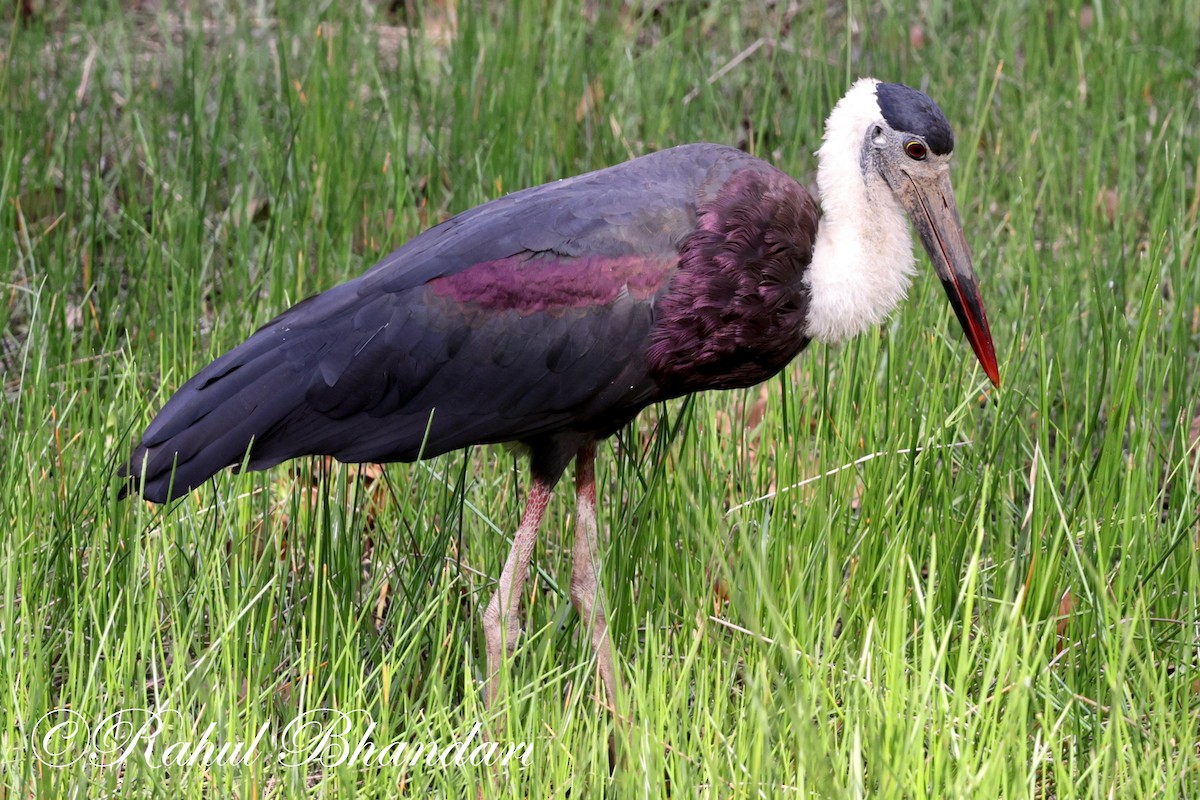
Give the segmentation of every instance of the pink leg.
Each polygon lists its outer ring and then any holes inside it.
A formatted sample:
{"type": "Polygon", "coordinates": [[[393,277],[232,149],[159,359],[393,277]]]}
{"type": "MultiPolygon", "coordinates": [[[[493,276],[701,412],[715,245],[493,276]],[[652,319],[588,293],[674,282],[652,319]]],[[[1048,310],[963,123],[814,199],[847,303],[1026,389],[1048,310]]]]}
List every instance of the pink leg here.
{"type": "Polygon", "coordinates": [[[484,613],[487,669],[486,702],[490,709],[495,703],[499,687],[499,673],[503,656],[512,654],[521,631],[517,612],[538,530],[552,492],[553,484],[534,478],[522,520],[514,536],[513,544],[502,571],[497,590],[484,613]]]}
{"type": "Polygon", "coordinates": [[[605,613],[603,591],[599,584],[597,572],[599,563],[595,475],[595,444],[589,443],[579,449],[577,456],[576,484],[577,506],[576,536],[573,551],[573,571],[570,584],[570,594],[573,604],[591,633],[591,641],[597,657],[597,667],[610,702],[620,717],[622,688],[615,664],[605,613]]]}

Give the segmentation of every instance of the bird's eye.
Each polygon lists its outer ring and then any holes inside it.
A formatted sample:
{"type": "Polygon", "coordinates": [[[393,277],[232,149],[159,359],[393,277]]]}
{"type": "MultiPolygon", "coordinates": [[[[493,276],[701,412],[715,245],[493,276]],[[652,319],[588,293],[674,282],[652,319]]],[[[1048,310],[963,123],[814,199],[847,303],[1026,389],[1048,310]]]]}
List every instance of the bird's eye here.
{"type": "Polygon", "coordinates": [[[911,158],[918,161],[925,160],[927,156],[927,149],[924,144],[917,140],[910,140],[905,145],[906,154],[911,158]]]}

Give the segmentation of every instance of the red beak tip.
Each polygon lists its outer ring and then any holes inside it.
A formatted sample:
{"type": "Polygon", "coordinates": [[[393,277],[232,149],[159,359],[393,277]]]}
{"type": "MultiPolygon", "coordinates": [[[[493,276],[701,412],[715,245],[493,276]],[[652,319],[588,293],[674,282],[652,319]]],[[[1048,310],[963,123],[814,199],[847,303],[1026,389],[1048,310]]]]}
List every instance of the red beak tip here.
{"type": "Polygon", "coordinates": [[[997,389],[1001,389],[1000,377],[997,362],[993,359],[989,362],[983,362],[984,371],[992,385],[997,389]]]}

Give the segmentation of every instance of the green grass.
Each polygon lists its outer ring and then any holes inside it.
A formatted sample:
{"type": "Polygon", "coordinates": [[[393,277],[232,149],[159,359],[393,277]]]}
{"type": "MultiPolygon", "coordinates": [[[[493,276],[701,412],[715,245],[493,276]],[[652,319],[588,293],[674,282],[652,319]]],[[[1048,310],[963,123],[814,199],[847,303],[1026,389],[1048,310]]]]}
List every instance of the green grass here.
{"type": "Polygon", "coordinates": [[[922,3],[790,4],[588,3],[458,4],[400,17],[368,4],[201,4],[175,15],[45,1],[31,18],[0,11],[0,311],[4,396],[0,406],[0,797],[280,797],[505,796],[1179,798],[1200,796],[1200,506],[1195,435],[1200,348],[1200,6],[1193,2],[1031,5],[922,3]],[[173,709],[158,750],[215,726],[214,740],[245,741],[321,707],[370,713],[375,741],[453,742],[482,720],[482,617],[523,503],[524,466],[502,448],[483,448],[375,473],[305,460],[261,474],[227,475],[166,509],[116,498],[114,467],[175,386],[289,304],[350,277],[431,223],[502,193],[692,140],[738,143],[811,182],[823,118],[852,78],[866,73],[927,88],[957,127],[956,189],[999,352],[1004,390],[990,393],[929,269],[889,325],[837,350],[815,345],[763,389],[713,394],[651,410],[600,451],[601,522],[609,544],[602,571],[633,714],[624,767],[609,777],[610,716],[599,705],[590,649],[567,599],[572,501],[562,486],[543,529],[525,599],[529,620],[510,674],[504,741],[532,743],[529,766],[495,775],[485,770],[279,764],[277,740],[249,765],[165,768],[133,756],[119,766],[47,766],[35,754],[44,715],[65,708],[92,724],[124,710],[173,709]]]}

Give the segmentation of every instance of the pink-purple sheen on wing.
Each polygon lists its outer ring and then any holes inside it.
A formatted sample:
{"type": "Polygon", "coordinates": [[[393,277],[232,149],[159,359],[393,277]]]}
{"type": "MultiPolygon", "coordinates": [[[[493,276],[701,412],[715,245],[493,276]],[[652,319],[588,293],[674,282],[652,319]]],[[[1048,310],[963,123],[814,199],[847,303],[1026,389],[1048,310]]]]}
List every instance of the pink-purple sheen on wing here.
{"type": "Polygon", "coordinates": [[[502,259],[478,263],[463,271],[431,280],[427,286],[435,295],[488,310],[512,310],[523,314],[552,312],[557,309],[588,308],[610,304],[624,293],[641,300],[650,299],[664,288],[678,257],[674,254],[570,257],[553,254],[522,254],[502,259]]]}

